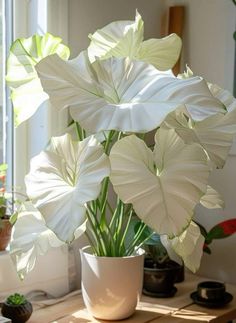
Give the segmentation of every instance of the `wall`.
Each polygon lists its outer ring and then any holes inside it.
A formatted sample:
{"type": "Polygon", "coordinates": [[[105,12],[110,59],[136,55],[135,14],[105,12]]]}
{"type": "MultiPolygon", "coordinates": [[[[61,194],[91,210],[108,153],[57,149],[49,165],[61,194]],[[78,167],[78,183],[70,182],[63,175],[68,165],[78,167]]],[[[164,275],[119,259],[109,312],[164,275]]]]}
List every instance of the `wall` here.
{"type": "Polygon", "coordinates": [[[158,37],[160,33],[160,22],[164,8],[165,0],[150,0],[146,1],[140,0],[121,0],[117,1],[113,0],[69,0],[69,44],[72,51],[72,57],[77,56],[79,52],[86,48],[89,45],[88,34],[93,32],[111,22],[118,20],[133,20],[135,15],[135,10],[138,9],[145,22],[145,35],[147,38],[158,37]]]}

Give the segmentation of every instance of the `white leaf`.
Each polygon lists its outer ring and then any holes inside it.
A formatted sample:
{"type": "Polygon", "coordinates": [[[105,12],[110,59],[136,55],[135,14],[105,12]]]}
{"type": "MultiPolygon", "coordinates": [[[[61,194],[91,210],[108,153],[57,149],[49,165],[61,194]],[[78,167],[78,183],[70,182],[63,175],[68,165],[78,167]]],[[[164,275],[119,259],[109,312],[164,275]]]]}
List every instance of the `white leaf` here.
{"type": "Polygon", "coordinates": [[[170,240],[172,247],[177,254],[183,259],[185,266],[193,272],[195,273],[199,268],[203,251],[203,247],[205,239],[204,238],[201,234],[200,230],[198,225],[191,221],[191,222],[187,229],[178,237],[176,237],[170,240]]]}
{"type": "Polygon", "coordinates": [[[224,206],[224,202],[220,194],[210,186],[208,184],[206,194],[201,198],[200,203],[205,207],[209,209],[223,208],[224,206]]]}
{"type": "Polygon", "coordinates": [[[135,21],[121,21],[113,22],[102,28],[96,31],[93,35],[89,35],[91,42],[88,48],[88,54],[89,58],[92,63],[98,58],[105,59],[112,57],[117,57],[119,58],[126,57],[143,61],[153,65],[159,70],[164,71],[172,68],[178,59],[181,49],[182,41],[175,33],[161,39],[151,39],[143,41],[144,25],[143,21],[139,13],[136,13],[135,21]]]}
{"type": "Polygon", "coordinates": [[[180,137],[187,143],[197,143],[201,145],[206,151],[209,157],[214,163],[218,168],[222,168],[224,165],[230,149],[232,145],[233,140],[236,134],[236,108],[228,112],[227,110],[224,114],[219,113],[215,115],[207,117],[206,119],[198,122],[194,122],[189,114],[183,109],[177,110],[169,115],[165,120],[165,124],[170,128],[174,128],[180,137]]]}
{"type": "MultiPolygon", "coordinates": [[[[43,255],[51,248],[60,246],[64,243],[57,238],[55,234],[47,227],[44,219],[38,210],[33,206],[31,202],[25,202],[22,206],[13,229],[13,238],[10,244],[10,251],[11,257],[16,267],[19,276],[23,279],[25,275],[33,269],[36,262],[38,256],[43,255]]],[[[83,234],[86,228],[86,221],[75,231],[75,237],[77,238],[83,234]]]]}
{"type": "Polygon", "coordinates": [[[99,194],[102,180],[109,175],[110,169],[108,157],[104,153],[103,148],[99,142],[93,137],[89,137],[80,142],[73,142],[68,134],[52,139],[50,148],[32,159],[30,172],[26,177],[26,183],[27,193],[43,216],[48,227],[55,232],[59,239],[70,243],[74,238],[74,231],[85,221],[86,215],[86,203],[96,199],[99,194]]]}
{"type": "Polygon", "coordinates": [[[14,117],[15,125],[17,126],[32,116],[44,101],[48,100],[48,95],[43,90],[35,69],[35,65],[43,58],[49,55],[56,53],[63,59],[68,59],[70,53],[68,47],[60,43],[62,42],[61,38],[55,37],[48,33],[43,36],[37,35],[27,38],[22,38],[18,39],[12,44],[7,62],[7,70],[6,81],[12,92],[11,97],[14,109],[14,117]]]}
{"type": "Polygon", "coordinates": [[[110,178],[116,192],[122,201],[126,203],[132,203],[135,211],[138,216],[158,234],[179,235],[189,224],[191,220],[194,208],[206,191],[209,173],[209,168],[206,153],[197,145],[185,145],[173,130],[168,131],[161,128],[157,133],[156,138],[156,145],[153,153],[147,147],[144,142],[133,135],[126,137],[115,143],[110,153],[111,169],[112,170],[110,178]]]}
{"type": "Polygon", "coordinates": [[[213,98],[204,80],[197,77],[185,80],[176,79],[171,72],[160,72],[152,66],[140,61],[131,61],[127,59],[112,58],[96,62],[92,64],[89,63],[85,51],[77,59],[67,62],[54,55],[48,57],[39,63],[36,68],[39,74],[44,89],[49,95],[51,101],[59,110],[69,106],[72,118],[80,123],[83,128],[93,133],[105,130],[114,130],[132,132],[147,132],[159,126],[169,113],[184,104],[188,110],[201,111],[201,118],[224,111],[224,106],[217,100],[213,98]]]}
{"type": "Polygon", "coordinates": [[[133,58],[138,50],[143,39],[143,21],[138,11],[136,14],[135,21],[121,21],[113,22],[109,24],[101,29],[97,30],[93,35],[89,35],[91,42],[88,48],[88,53],[90,61],[93,62],[98,58],[106,59],[112,56],[119,57],[128,57],[133,58]]]}
{"type": "Polygon", "coordinates": [[[137,55],[136,54],[136,59],[138,59],[148,63],[154,65],[157,69],[162,71],[170,69],[174,66],[178,59],[180,54],[182,43],[181,39],[175,34],[171,34],[161,39],[151,39],[144,41],[141,45],[137,55]]]}

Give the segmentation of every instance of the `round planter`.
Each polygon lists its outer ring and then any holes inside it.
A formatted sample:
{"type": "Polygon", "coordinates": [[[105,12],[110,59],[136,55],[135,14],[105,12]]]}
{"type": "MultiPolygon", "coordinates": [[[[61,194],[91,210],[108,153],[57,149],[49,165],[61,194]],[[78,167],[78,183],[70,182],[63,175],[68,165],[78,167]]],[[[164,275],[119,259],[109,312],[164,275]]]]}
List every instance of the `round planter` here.
{"type": "Polygon", "coordinates": [[[81,255],[82,275],[82,293],[85,305],[92,316],[105,320],[121,320],[131,316],[134,312],[142,290],[143,276],[144,250],[139,250],[136,255],[125,257],[98,257],[91,254],[91,247],[85,247],[80,250],[81,255]]]}
{"type": "Polygon", "coordinates": [[[27,321],[30,317],[32,313],[33,310],[32,305],[31,303],[27,301],[25,304],[19,305],[12,305],[5,302],[2,305],[2,309],[1,311],[3,316],[8,318],[12,320],[12,323],[23,323],[27,321]]]}
{"type": "Polygon", "coordinates": [[[9,220],[5,219],[3,219],[1,220],[0,233],[0,251],[4,251],[6,248],[10,240],[11,236],[12,226],[9,220]]]}
{"type": "Polygon", "coordinates": [[[182,266],[177,263],[173,261],[167,262],[169,263],[162,267],[155,267],[153,261],[150,259],[145,259],[144,272],[143,293],[149,296],[158,297],[172,297],[176,293],[177,289],[174,285],[176,281],[177,277],[181,270],[182,266]]]}

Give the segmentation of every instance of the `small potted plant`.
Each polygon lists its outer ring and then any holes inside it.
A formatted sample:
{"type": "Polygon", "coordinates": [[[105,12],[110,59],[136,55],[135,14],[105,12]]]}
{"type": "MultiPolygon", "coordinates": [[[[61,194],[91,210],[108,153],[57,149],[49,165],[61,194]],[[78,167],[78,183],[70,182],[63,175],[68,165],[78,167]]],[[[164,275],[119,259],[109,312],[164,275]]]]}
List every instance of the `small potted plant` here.
{"type": "Polygon", "coordinates": [[[9,219],[10,217],[8,214],[7,210],[9,199],[9,198],[6,192],[5,186],[5,182],[7,166],[6,164],[0,164],[0,251],[1,251],[5,250],[9,242],[11,237],[12,225],[9,219]]]}
{"type": "Polygon", "coordinates": [[[16,293],[11,295],[10,295],[2,305],[2,315],[12,320],[12,323],[23,323],[27,321],[30,317],[32,313],[33,309],[32,304],[24,297],[26,296],[16,293]]]}
{"type": "MultiPolygon", "coordinates": [[[[176,254],[176,259],[178,258],[180,263],[175,261],[170,258],[166,249],[161,241],[161,236],[153,231],[150,227],[146,227],[142,234],[142,240],[145,240],[144,248],[146,252],[144,263],[143,293],[149,296],[158,297],[171,297],[176,293],[177,289],[174,285],[176,282],[180,282],[184,280],[184,267],[182,262],[176,254]]],[[[134,222],[134,230],[135,232],[139,231],[141,226],[142,226],[142,222],[135,219],[134,222]]]]}

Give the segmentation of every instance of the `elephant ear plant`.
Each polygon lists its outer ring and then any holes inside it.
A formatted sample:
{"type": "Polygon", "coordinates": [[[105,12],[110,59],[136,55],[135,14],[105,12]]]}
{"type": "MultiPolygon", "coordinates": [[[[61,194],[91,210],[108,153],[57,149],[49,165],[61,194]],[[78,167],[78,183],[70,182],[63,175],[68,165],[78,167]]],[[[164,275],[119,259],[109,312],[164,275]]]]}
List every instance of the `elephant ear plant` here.
{"type": "Polygon", "coordinates": [[[91,41],[89,47],[72,60],[68,60],[69,51],[58,38],[47,35],[17,40],[12,47],[8,62],[7,81],[11,89],[17,124],[32,116],[42,101],[48,100],[59,111],[66,109],[72,120],[73,138],[67,133],[58,137],[53,137],[45,149],[31,160],[30,170],[25,180],[29,201],[23,205],[16,223],[11,249],[11,254],[21,278],[33,268],[38,254],[45,254],[49,247],[55,247],[65,243],[70,243],[85,231],[95,255],[108,257],[129,256],[150,237],[139,240],[148,225],[178,253],[186,265],[194,272],[198,269],[202,253],[204,238],[199,228],[193,221],[194,207],[200,203],[209,208],[218,207],[219,194],[207,184],[212,169],[223,167],[236,132],[236,101],[228,92],[207,82],[201,77],[187,74],[176,77],[170,72],[180,53],[181,41],[177,35],[173,34],[161,39],[144,40],[144,22],[138,12],[134,20],[113,22],[89,36],[91,41]],[[127,245],[127,235],[134,210],[143,223],[127,245]],[[146,134],[155,129],[154,146],[150,149],[145,142],[146,134]]]}

